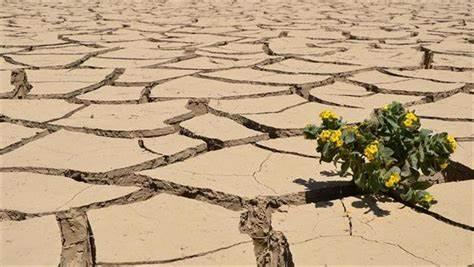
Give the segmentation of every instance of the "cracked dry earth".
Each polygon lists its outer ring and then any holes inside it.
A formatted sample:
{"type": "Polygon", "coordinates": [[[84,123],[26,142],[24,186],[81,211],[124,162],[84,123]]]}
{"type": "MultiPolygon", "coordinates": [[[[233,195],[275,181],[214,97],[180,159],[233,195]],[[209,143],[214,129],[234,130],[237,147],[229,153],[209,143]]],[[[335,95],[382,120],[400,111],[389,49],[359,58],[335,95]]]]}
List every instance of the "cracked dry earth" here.
{"type": "Polygon", "coordinates": [[[0,164],[0,265],[68,266],[243,265],[257,266],[374,265],[464,265],[473,263],[473,67],[474,24],[471,1],[415,1],[409,2],[367,1],[11,1],[2,0],[0,15],[0,109],[1,113],[0,164]],[[302,139],[302,128],[325,109],[331,109],[351,122],[361,122],[373,109],[396,99],[420,114],[423,126],[439,131],[449,131],[460,144],[447,170],[436,178],[431,191],[440,202],[428,211],[390,196],[362,196],[346,178],[339,178],[331,164],[319,164],[314,142],[302,139]]]}

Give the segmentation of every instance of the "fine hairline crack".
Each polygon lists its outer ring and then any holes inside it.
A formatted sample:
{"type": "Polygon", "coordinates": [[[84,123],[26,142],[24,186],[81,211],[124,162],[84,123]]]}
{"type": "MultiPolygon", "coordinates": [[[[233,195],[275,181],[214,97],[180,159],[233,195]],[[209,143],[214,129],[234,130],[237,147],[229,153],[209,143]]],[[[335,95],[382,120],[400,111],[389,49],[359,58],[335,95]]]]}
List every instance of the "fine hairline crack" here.
{"type": "Polygon", "coordinates": [[[272,154],[273,153],[268,153],[266,157],[264,159],[259,165],[258,169],[253,172],[252,175],[253,179],[259,184],[270,190],[274,193],[277,194],[277,192],[273,188],[269,186],[264,183],[260,182],[257,177],[257,174],[263,170],[263,167],[266,162],[271,158],[272,154]]]}
{"type": "Polygon", "coordinates": [[[413,257],[434,265],[439,267],[439,264],[435,262],[424,257],[422,257],[410,251],[404,247],[399,244],[391,242],[386,241],[382,241],[368,238],[362,235],[357,235],[359,234],[353,235],[336,234],[334,235],[318,235],[318,236],[299,241],[290,243],[290,245],[294,246],[314,241],[314,240],[330,238],[336,238],[340,237],[347,238],[358,238],[363,240],[369,242],[386,245],[394,247],[413,257]]]}
{"type": "Polygon", "coordinates": [[[182,261],[195,258],[211,255],[221,251],[230,249],[244,244],[248,244],[253,241],[249,240],[247,241],[243,241],[235,243],[214,249],[185,256],[175,258],[160,260],[135,261],[125,262],[102,262],[100,261],[96,263],[96,266],[117,266],[124,265],[128,266],[152,264],[161,264],[181,262],[182,261]]]}

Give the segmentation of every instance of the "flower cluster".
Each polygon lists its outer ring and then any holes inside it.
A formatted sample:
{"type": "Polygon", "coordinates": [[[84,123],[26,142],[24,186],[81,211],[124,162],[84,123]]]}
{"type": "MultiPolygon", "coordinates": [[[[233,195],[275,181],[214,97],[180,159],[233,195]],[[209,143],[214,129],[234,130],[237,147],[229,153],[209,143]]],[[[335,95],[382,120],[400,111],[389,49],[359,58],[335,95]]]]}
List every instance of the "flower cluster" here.
{"type": "Polygon", "coordinates": [[[375,141],[374,141],[370,144],[364,149],[364,154],[369,161],[373,161],[375,158],[378,152],[378,144],[379,144],[377,140],[375,141]]]}
{"type": "Polygon", "coordinates": [[[446,139],[448,142],[450,146],[452,151],[456,150],[457,146],[457,143],[454,137],[449,135],[446,138],[446,139]]]}
{"type": "Polygon", "coordinates": [[[401,180],[400,178],[400,174],[396,172],[395,172],[393,173],[392,173],[388,180],[385,181],[385,186],[388,188],[392,188],[401,180]]]}
{"type": "Polygon", "coordinates": [[[342,134],[343,133],[339,130],[324,130],[320,133],[319,138],[322,142],[326,142],[329,141],[335,145],[337,147],[341,147],[343,144],[343,142],[341,138],[342,134]]]}
{"type": "Polygon", "coordinates": [[[432,195],[426,192],[427,193],[423,195],[422,201],[427,202],[425,203],[429,203],[433,202],[434,199],[432,195]]]}
{"type": "Polygon", "coordinates": [[[331,162],[340,167],[339,175],[344,176],[348,175],[352,176],[354,182],[363,192],[372,193],[391,191],[398,194],[403,199],[429,208],[435,201],[432,195],[425,191],[431,184],[428,179],[421,179],[422,175],[431,176],[448,167],[450,155],[454,152],[457,146],[456,140],[446,133],[434,133],[427,129],[422,129],[419,117],[412,111],[408,111],[397,101],[375,110],[373,115],[368,119],[356,125],[348,125],[334,112],[326,110],[318,114],[322,120],[321,125],[308,125],[304,131],[305,137],[312,139],[317,139],[317,151],[321,154],[320,161],[331,162]]]}
{"type": "Polygon", "coordinates": [[[418,126],[417,123],[418,125],[419,120],[417,116],[412,112],[407,112],[404,117],[403,124],[406,128],[410,128],[418,126]]]}
{"type": "Polygon", "coordinates": [[[333,112],[328,110],[326,110],[324,111],[319,114],[320,118],[324,121],[325,120],[336,120],[340,118],[333,112]]]}

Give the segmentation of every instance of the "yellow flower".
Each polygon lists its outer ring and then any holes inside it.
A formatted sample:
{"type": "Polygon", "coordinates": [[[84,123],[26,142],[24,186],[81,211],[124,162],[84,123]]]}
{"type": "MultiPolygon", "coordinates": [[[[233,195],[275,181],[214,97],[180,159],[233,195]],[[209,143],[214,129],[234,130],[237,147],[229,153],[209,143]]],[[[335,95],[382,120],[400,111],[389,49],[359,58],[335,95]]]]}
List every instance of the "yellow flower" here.
{"type": "Polygon", "coordinates": [[[395,185],[400,181],[400,175],[397,173],[392,173],[392,174],[386,182],[385,180],[385,186],[389,188],[391,188],[395,185]]]}
{"type": "Polygon", "coordinates": [[[412,112],[408,112],[407,114],[406,112],[405,118],[403,122],[403,125],[408,128],[409,128],[415,125],[412,124],[420,119],[412,112]]]}
{"type": "Polygon", "coordinates": [[[354,132],[357,138],[363,137],[362,136],[358,127],[359,126],[353,126],[349,129],[354,132]]]}
{"type": "Polygon", "coordinates": [[[423,197],[423,199],[422,199],[424,202],[431,203],[434,199],[432,195],[428,193],[426,193],[423,197]]]}
{"type": "Polygon", "coordinates": [[[319,135],[320,140],[324,142],[329,141],[336,144],[336,147],[338,147],[342,146],[343,143],[341,138],[342,134],[343,133],[339,130],[323,130],[319,135]]]}
{"type": "Polygon", "coordinates": [[[319,139],[323,142],[327,142],[328,140],[332,143],[334,143],[336,147],[340,147],[344,144],[341,137],[342,137],[342,133],[341,130],[323,130],[319,135],[319,139]]]}
{"type": "Polygon", "coordinates": [[[440,168],[442,169],[444,169],[450,164],[447,162],[443,162],[445,163],[440,164],[440,168]]]}
{"type": "Polygon", "coordinates": [[[341,138],[333,134],[332,136],[331,134],[330,141],[333,143],[335,143],[341,138]]]}
{"type": "Polygon", "coordinates": [[[454,137],[449,135],[448,134],[447,138],[446,138],[451,147],[453,151],[456,150],[457,146],[457,143],[454,137]]]}
{"type": "Polygon", "coordinates": [[[412,126],[413,126],[413,120],[407,118],[407,120],[406,118],[403,122],[404,126],[408,128],[412,126]]]}
{"type": "Polygon", "coordinates": [[[386,111],[389,109],[390,105],[389,104],[385,104],[383,107],[383,110],[386,111]]]}
{"type": "Polygon", "coordinates": [[[412,112],[408,112],[405,116],[405,118],[413,121],[417,121],[418,119],[418,117],[412,112]]]}
{"type": "Polygon", "coordinates": [[[325,142],[329,139],[331,135],[331,131],[329,130],[323,130],[319,135],[319,137],[321,141],[325,142]]]}
{"type": "Polygon", "coordinates": [[[364,154],[370,162],[374,160],[376,155],[378,152],[378,142],[376,141],[374,141],[364,149],[364,154]]]}
{"type": "Polygon", "coordinates": [[[330,139],[331,142],[335,143],[339,140],[341,139],[342,133],[340,130],[335,130],[333,131],[332,131],[330,139]]]}
{"type": "Polygon", "coordinates": [[[319,115],[322,120],[337,120],[338,118],[337,114],[334,113],[334,112],[327,110],[323,111],[319,114],[319,115]]]}

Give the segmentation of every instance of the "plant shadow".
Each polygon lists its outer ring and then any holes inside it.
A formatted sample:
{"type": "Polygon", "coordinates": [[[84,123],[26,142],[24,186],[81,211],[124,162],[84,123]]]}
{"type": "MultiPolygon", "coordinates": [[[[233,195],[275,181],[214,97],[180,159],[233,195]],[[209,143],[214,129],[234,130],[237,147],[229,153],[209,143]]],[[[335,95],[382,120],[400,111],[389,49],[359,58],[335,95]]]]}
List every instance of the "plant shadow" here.
{"type": "MultiPolygon", "coordinates": [[[[341,199],[348,197],[353,197],[351,205],[354,208],[365,209],[364,214],[372,213],[374,216],[383,217],[390,215],[390,211],[380,207],[379,203],[396,202],[392,199],[383,195],[366,195],[361,192],[352,181],[348,180],[322,181],[318,181],[312,178],[307,179],[297,178],[292,181],[297,184],[305,186],[306,189],[305,196],[306,203],[314,203],[315,208],[328,208],[334,205],[334,200],[341,199]]],[[[337,172],[324,171],[320,173],[326,176],[338,176],[337,172]]]]}
{"type": "Polygon", "coordinates": [[[390,215],[390,211],[388,210],[383,209],[377,204],[379,203],[394,202],[394,200],[386,196],[382,195],[362,195],[358,196],[353,196],[358,199],[360,200],[354,201],[350,205],[355,208],[366,209],[368,209],[363,213],[366,214],[371,213],[376,216],[379,217],[384,217],[390,215]]]}

